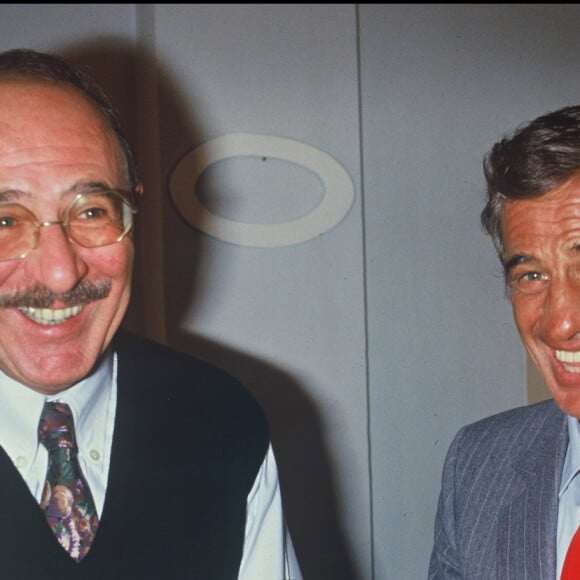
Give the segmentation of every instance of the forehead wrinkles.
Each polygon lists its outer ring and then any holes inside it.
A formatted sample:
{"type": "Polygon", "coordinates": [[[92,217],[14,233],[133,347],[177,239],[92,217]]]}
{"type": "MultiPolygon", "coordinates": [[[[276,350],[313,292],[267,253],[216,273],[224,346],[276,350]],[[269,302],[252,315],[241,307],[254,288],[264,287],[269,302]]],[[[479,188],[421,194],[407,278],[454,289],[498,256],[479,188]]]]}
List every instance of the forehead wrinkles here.
{"type": "Polygon", "coordinates": [[[0,190],[17,190],[22,194],[31,194],[38,191],[67,191],[79,182],[102,182],[113,188],[124,187],[126,182],[125,166],[122,161],[123,157],[117,156],[114,148],[105,150],[105,158],[95,150],[95,155],[91,155],[91,148],[78,147],[70,145],[52,146],[48,149],[33,147],[6,155],[0,147],[0,190]]]}
{"type": "Polygon", "coordinates": [[[506,204],[502,221],[506,250],[506,256],[519,253],[529,254],[531,257],[547,249],[557,249],[561,251],[577,250],[580,243],[580,194],[566,195],[558,192],[531,200],[511,200],[506,204]]]}
{"type": "MultiPolygon", "coordinates": [[[[0,167],[6,170],[16,170],[23,167],[29,168],[31,166],[40,170],[46,167],[72,165],[76,165],[81,157],[88,155],[88,160],[90,159],[93,148],[85,146],[81,144],[74,144],[69,141],[63,144],[51,144],[49,148],[23,142],[21,147],[16,146],[6,149],[0,146],[0,167]]],[[[107,154],[105,158],[110,158],[111,163],[116,163],[116,157],[113,152],[109,152],[105,149],[107,154]]],[[[80,162],[84,166],[87,162],[80,162]]],[[[95,156],[95,165],[98,164],[95,156]]]]}
{"type": "Polygon", "coordinates": [[[91,156],[89,151],[66,147],[56,149],[52,147],[49,151],[31,149],[24,157],[15,155],[11,158],[4,158],[0,149],[0,192],[15,192],[20,199],[35,197],[40,194],[65,193],[77,190],[80,184],[89,184],[100,183],[104,187],[115,189],[127,187],[128,182],[123,157],[115,154],[115,150],[109,152],[106,158],[91,156]]]}

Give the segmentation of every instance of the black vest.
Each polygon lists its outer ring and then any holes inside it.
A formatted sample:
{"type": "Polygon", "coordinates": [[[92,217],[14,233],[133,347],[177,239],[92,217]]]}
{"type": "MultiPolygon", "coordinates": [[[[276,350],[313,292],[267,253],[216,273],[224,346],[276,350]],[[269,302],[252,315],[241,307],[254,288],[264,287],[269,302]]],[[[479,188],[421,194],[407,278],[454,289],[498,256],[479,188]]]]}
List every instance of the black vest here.
{"type": "Polygon", "coordinates": [[[247,497],[268,447],[267,425],[261,409],[240,384],[225,373],[204,363],[150,342],[121,333],[113,343],[118,355],[118,402],[107,493],[98,531],[89,554],[77,565],[58,544],[37,503],[7,456],[0,449],[0,578],[8,580],[68,579],[91,580],[232,580],[236,578],[242,554],[247,497]]]}

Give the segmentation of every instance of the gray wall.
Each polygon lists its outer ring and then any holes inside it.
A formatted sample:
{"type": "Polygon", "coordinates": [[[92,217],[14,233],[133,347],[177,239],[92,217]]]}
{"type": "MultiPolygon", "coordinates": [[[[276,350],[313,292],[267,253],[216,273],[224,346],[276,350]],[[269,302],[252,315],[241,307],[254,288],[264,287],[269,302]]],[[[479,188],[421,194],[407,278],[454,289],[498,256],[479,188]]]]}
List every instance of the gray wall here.
{"type": "Polygon", "coordinates": [[[574,5],[328,5],[286,4],[0,5],[0,50],[22,46],[56,50],[88,65],[117,99],[136,144],[147,194],[136,235],[141,248],[136,270],[135,301],[126,324],[138,331],[214,361],[243,380],[262,403],[270,419],[289,522],[307,580],[416,580],[426,576],[441,467],[450,439],[462,424],[545,395],[531,372],[515,331],[492,248],[478,226],[483,197],[482,155],[507,130],[543,112],[580,101],[578,7],[574,5]],[[329,170],[354,196],[346,214],[312,231],[304,225],[319,203],[336,202],[336,189],[324,181],[329,170]],[[263,146],[255,156],[207,148],[212,139],[243,133],[255,145],[261,136],[290,139],[286,153],[263,146]],[[170,200],[174,191],[185,206],[199,197],[210,211],[189,218],[170,200]],[[306,238],[296,244],[283,237],[287,221],[306,238]],[[239,221],[248,224],[253,237],[227,237],[239,221]],[[287,152],[306,155],[304,163],[289,162],[287,152]],[[172,181],[180,167],[184,174],[177,185],[172,181]],[[195,171],[207,167],[196,183],[195,171]],[[227,218],[225,233],[216,227],[227,218]]]}

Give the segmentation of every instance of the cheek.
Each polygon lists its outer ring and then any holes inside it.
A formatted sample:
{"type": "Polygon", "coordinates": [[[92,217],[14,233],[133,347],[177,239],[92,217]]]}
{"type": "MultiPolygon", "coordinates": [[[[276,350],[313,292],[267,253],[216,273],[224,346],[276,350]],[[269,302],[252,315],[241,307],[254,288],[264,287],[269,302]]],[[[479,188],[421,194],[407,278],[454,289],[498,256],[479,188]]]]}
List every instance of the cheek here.
{"type": "Polygon", "coordinates": [[[84,257],[85,261],[89,267],[88,278],[103,276],[122,282],[125,281],[130,282],[133,263],[134,254],[132,242],[128,240],[123,240],[122,242],[105,247],[94,249],[84,257]]]}
{"type": "Polygon", "coordinates": [[[527,296],[517,296],[512,298],[512,306],[514,319],[518,330],[523,337],[530,334],[541,313],[541,307],[533,297],[527,296]]]}
{"type": "Polygon", "coordinates": [[[21,288],[22,284],[19,280],[19,276],[23,276],[23,260],[11,260],[13,261],[0,262],[0,292],[13,290],[21,288]]]}

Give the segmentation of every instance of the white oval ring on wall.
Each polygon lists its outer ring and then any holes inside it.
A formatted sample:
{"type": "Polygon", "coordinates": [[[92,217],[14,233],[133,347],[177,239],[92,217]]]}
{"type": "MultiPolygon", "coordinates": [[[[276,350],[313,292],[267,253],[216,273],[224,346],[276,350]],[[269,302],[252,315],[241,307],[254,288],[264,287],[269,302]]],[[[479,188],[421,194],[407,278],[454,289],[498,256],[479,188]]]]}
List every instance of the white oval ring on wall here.
{"type": "Polygon", "coordinates": [[[354,201],[354,189],[352,181],[345,169],[331,156],[317,148],[292,139],[258,134],[236,133],[222,136],[202,144],[184,156],[171,174],[169,183],[170,193],[179,212],[195,228],[211,236],[237,245],[268,248],[292,245],[312,239],[332,229],[346,216],[354,201]],[[282,223],[258,224],[239,222],[222,217],[208,210],[201,202],[196,192],[197,183],[201,175],[211,165],[224,159],[242,156],[270,157],[294,163],[315,173],[323,181],[323,198],[313,211],[303,217],[282,223]]]}

